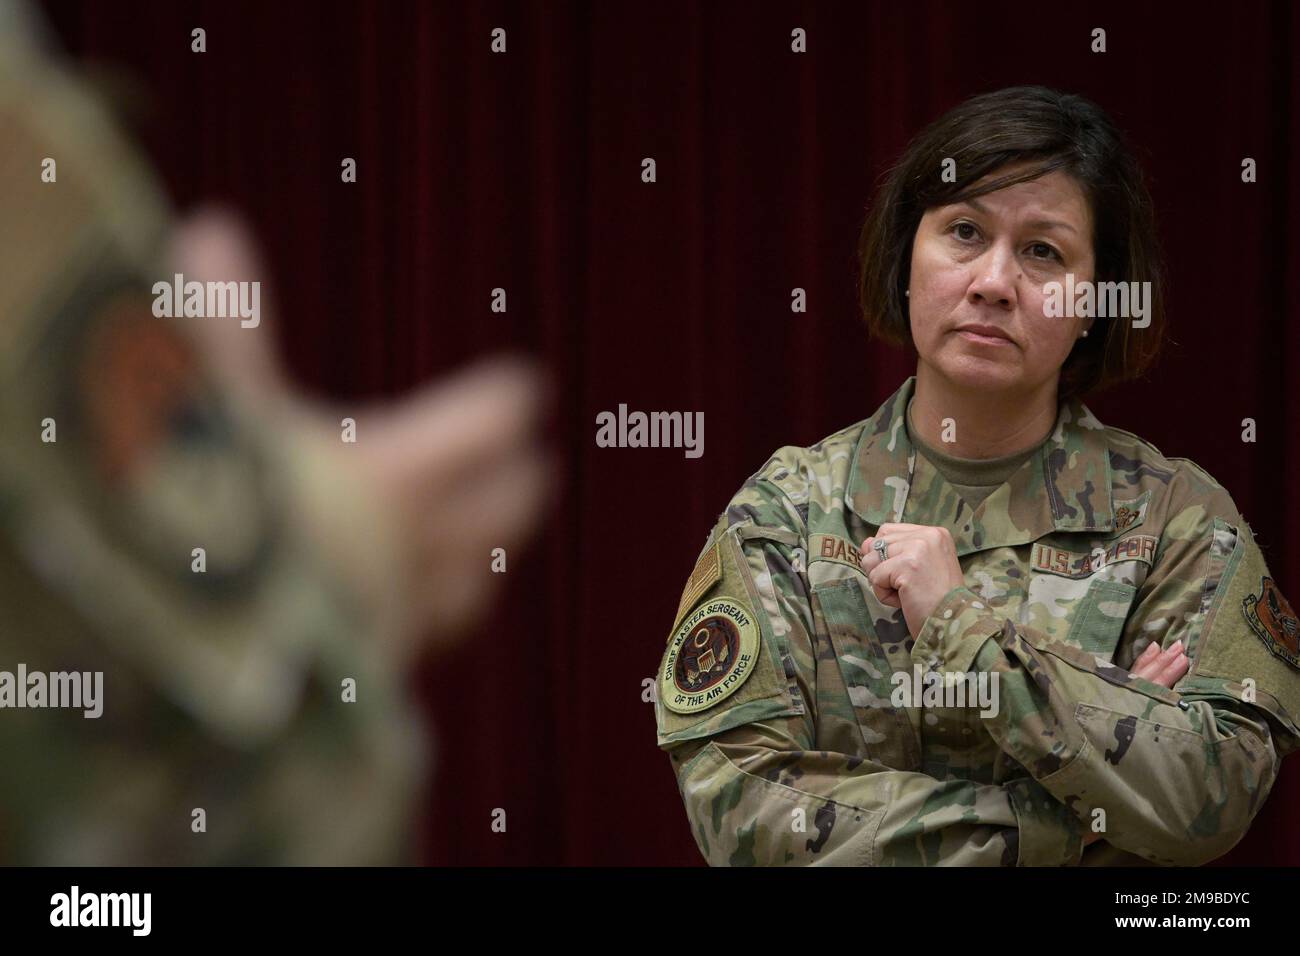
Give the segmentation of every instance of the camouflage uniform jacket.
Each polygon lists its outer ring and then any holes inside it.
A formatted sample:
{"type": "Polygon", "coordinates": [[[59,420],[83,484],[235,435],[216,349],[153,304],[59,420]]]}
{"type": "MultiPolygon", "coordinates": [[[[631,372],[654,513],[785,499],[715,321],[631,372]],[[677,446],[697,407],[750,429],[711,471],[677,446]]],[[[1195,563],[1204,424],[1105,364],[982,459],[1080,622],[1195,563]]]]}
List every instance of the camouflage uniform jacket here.
{"type": "Polygon", "coordinates": [[[904,415],[916,381],[911,377],[872,417],[807,448],[783,447],[740,489],[714,526],[681,601],[656,680],[657,744],[669,753],[695,841],[711,864],[977,865],[1200,864],[1224,854],[1243,836],[1300,736],[1300,677],[1295,616],[1270,577],[1252,533],[1226,491],[1192,461],[1167,458],[1131,433],[1104,426],[1078,401],[1062,402],[1054,429],[1037,451],[974,512],[909,440],[904,415]],[[878,601],[858,563],[858,546],[887,521],[943,526],[951,532],[966,584],[946,594],[913,641],[901,612],[878,601]],[[997,677],[998,706],[993,709],[894,696],[901,685],[921,686],[920,669],[997,677]],[[1192,664],[1172,690],[1130,674],[1127,669],[1153,640],[1167,647],[1181,638],[1192,664]],[[1084,847],[1090,829],[1103,839],[1084,847]]]}

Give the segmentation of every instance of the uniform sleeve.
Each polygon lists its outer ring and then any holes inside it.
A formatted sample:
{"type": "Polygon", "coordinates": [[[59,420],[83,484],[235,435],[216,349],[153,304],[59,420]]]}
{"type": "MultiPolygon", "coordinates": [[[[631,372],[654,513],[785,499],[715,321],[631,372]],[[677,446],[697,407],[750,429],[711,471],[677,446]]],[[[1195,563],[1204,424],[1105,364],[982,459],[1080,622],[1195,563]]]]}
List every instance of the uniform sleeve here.
{"type": "Polygon", "coordinates": [[[855,755],[818,749],[815,731],[816,656],[834,653],[824,635],[819,641],[799,552],[806,537],[799,514],[778,489],[754,479],[736,497],[716,526],[688,584],[659,672],[656,705],[660,747],[669,752],[693,835],[705,859],[712,865],[1059,865],[1079,862],[1084,830],[1079,820],[1030,777],[997,786],[960,780],[942,781],[921,773],[894,770],[855,755]],[[709,708],[684,712],[692,698],[680,688],[702,673],[698,659],[683,661],[683,648],[707,637],[706,625],[728,613],[758,622],[758,660],[738,686],[709,708]]]}
{"type": "Polygon", "coordinates": [[[986,671],[998,675],[1002,707],[985,724],[1001,748],[1028,769],[1038,783],[1086,822],[1102,819],[1107,842],[1158,864],[1199,865],[1223,855],[1239,841],[1269,794],[1283,756],[1298,745],[1295,716],[1300,708],[1300,673],[1297,669],[1295,617],[1273,583],[1253,534],[1222,489],[1180,510],[1163,528],[1156,562],[1127,617],[1122,640],[1139,652],[1155,639],[1165,648],[1181,638],[1192,665],[1172,690],[1142,679],[1112,663],[992,611],[969,587],[959,587],[948,593],[922,627],[912,653],[915,662],[943,671],[986,671]]]}

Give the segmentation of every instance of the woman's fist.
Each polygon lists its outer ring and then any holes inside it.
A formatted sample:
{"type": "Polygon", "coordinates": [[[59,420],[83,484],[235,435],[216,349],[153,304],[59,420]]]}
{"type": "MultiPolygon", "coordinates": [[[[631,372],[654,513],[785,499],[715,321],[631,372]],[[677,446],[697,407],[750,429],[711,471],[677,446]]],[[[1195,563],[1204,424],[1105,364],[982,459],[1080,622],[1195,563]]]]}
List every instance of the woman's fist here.
{"type": "Polygon", "coordinates": [[[926,620],[947,593],[965,583],[951,535],[947,528],[901,523],[887,523],[880,526],[875,536],[868,537],[861,546],[861,566],[867,575],[877,599],[886,605],[902,609],[910,634],[915,638],[926,620]],[[887,560],[882,560],[874,546],[878,540],[886,543],[887,560]]]}

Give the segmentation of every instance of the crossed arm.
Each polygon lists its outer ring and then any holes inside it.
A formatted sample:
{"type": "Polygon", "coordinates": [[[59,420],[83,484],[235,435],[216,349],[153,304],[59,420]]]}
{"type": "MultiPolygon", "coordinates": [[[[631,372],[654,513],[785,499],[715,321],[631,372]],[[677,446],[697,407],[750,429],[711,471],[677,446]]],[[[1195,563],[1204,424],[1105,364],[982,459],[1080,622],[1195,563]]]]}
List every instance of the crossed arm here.
{"type": "MultiPolygon", "coordinates": [[[[895,770],[855,756],[816,749],[813,718],[808,714],[785,715],[749,723],[671,747],[683,797],[699,848],[711,863],[1002,864],[1066,864],[1079,862],[1084,847],[1101,839],[1157,863],[1198,864],[1222,854],[1241,838],[1275,780],[1279,761],[1265,714],[1235,697],[1222,682],[1188,679],[1178,694],[1171,688],[1186,676],[1192,654],[1208,640],[1201,601],[1227,584],[1206,576],[1193,534],[1164,570],[1197,584],[1184,590],[1191,604],[1157,629],[1171,605],[1158,577],[1126,626],[1134,634],[1160,633],[1126,671],[997,614],[961,583],[916,621],[914,660],[954,671],[980,670],[999,674],[1007,707],[987,725],[996,742],[1032,774],[997,786],[895,770]],[[1082,824],[1098,806],[1106,811],[1106,834],[1093,834],[1082,824]]],[[[806,592],[770,584],[788,574],[790,554],[780,542],[750,535],[745,557],[767,586],[763,605],[777,611],[798,659],[813,660],[806,592]]],[[[1229,615],[1214,640],[1250,640],[1229,615]]],[[[883,602],[891,582],[880,571],[870,578],[883,602]]]]}

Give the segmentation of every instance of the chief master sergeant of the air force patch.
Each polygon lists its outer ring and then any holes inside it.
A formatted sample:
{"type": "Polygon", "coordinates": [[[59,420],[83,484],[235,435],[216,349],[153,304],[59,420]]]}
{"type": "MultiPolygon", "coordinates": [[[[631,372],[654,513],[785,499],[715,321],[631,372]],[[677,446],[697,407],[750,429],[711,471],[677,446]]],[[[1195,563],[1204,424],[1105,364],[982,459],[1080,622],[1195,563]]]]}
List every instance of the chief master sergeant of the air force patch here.
{"type": "Polygon", "coordinates": [[[757,625],[749,609],[738,600],[723,596],[702,604],[683,620],[671,638],[659,678],[659,696],[664,706],[677,713],[686,714],[709,708],[733,694],[753,672],[759,653],[760,643],[757,625]]]}

